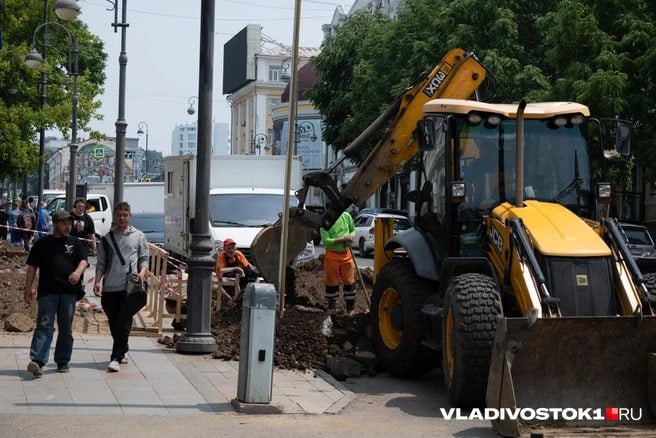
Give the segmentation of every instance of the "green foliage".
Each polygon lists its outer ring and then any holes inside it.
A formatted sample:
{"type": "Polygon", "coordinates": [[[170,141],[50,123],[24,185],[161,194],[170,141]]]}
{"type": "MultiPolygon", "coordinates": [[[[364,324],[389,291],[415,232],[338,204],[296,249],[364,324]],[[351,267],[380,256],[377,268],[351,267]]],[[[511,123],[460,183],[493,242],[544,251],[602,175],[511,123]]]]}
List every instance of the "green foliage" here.
{"type": "MultiPolygon", "coordinates": [[[[493,74],[496,84],[495,102],[507,102],[550,100],[572,100],[588,105],[594,115],[601,117],[619,117],[634,122],[632,145],[637,162],[644,166],[648,177],[656,177],[656,150],[653,146],[656,122],[656,11],[651,0],[497,0],[405,0],[395,21],[376,15],[354,14],[336,34],[324,42],[322,53],[315,58],[315,67],[321,78],[310,97],[324,117],[324,139],[338,150],[343,149],[377,117],[402,90],[414,83],[422,73],[430,70],[448,50],[457,47],[473,51],[493,74]]],[[[617,159],[609,164],[610,174],[623,186],[635,160],[617,159]]]]}
{"type": "Polygon", "coordinates": [[[35,34],[37,27],[43,23],[43,0],[4,0],[0,16],[0,25],[3,30],[3,48],[0,52],[0,148],[0,179],[7,178],[15,181],[36,171],[39,159],[37,141],[40,128],[61,130],[65,136],[69,136],[72,116],[72,79],[69,75],[69,48],[73,48],[63,27],[79,40],[79,67],[78,86],[79,92],[78,119],[78,129],[83,130],[100,108],[99,98],[105,78],[104,70],[107,56],[104,52],[102,42],[88,31],[86,25],[78,20],[67,22],[58,19],[53,10],[54,1],[48,2],[48,22],[59,23],[43,27],[35,34]],[[41,69],[33,70],[27,67],[24,60],[36,36],[36,49],[43,55],[42,39],[46,29],[51,37],[45,53],[45,62],[41,69]],[[42,109],[40,94],[42,73],[46,74],[47,83],[46,94],[46,104],[42,109]]]}

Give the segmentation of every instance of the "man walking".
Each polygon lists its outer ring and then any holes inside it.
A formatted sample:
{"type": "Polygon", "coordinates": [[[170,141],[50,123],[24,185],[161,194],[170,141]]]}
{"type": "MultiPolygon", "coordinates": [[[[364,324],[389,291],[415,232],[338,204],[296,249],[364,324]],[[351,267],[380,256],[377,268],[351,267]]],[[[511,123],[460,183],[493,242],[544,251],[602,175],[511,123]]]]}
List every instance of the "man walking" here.
{"type": "Polygon", "coordinates": [[[30,304],[33,296],[32,285],[37,269],[39,270],[39,277],[37,293],[38,306],[37,323],[30,347],[30,362],[27,368],[36,378],[42,376],[42,369],[48,361],[49,352],[53,335],[55,317],[57,321],[58,331],[54,357],[58,372],[68,372],[73,346],[72,324],[77,297],[83,293],[82,276],[88,264],[86,250],[77,240],[69,236],[73,220],[67,211],[58,211],[53,216],[53,233],[37,241],[28,255],[26,281],[24,292],[24,302],[30,304]]]}
{"type": "Polygon", "coordinates": [[[350,246],[355,234],[355,228],[353,219],[349,213],[344,211],[329,230],[320,229],[320,234],[325,248],[324,265],[325,296],[329,310],[334,311],[339,294],[339,284],[342,283],[346,310],[349,314],[353,312],[355,303],[355,274],[350,246]]]}
{"type": "Polygon", "coordinates": [[[95,227],[93,220],[86,212],[86,201],[82,198],[77,198],[74,202],[74,208],[71,214],[73,218],[73,227],[71,232],[71,236],[81,239],[87,249],[89,255],[96,255],[96,250],[95,227]]]}
{"type": "Polygon", "coordinates": [[[149,252],[147,241],[143,233],[130,225],[131,211],[128,202],[119,202],[114,208],[113,215],[114,225],[108,234],[102,238],[102,243],[98,248],[94,291],[95,295],[101,297],[101,304],[108,318],[111,333],[113,340],[113,347],[108,368],[108,372],[119,372],[121,363],[127,363],[125,356],[129,349],[128,341],[131,328],[133,315],[128,306],[127,287],[127,276],[136,274],[138,282],[143,285],[148,276],[149,252]]]}

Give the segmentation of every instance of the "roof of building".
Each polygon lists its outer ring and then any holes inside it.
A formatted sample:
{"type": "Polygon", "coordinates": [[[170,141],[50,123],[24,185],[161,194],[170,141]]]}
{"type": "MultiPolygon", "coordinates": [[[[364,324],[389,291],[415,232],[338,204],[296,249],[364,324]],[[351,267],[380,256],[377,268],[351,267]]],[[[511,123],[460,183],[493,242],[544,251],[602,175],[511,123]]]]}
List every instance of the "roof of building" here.
{"type": "MultiPolygon", "coordinates": [[[[314,86],[320,79],[319,75],[315,72],[312,61],[306,64],[298,70],[299,86],[299,100],[306,100],[305,94],[314,87],[314,86]]],[[[281,96],[281,102],[289,102],[290,88],[290,83],[288,83],[281,96]]]]}
{"type": "MultiPolygon", "coordinates": [[[[263,55],[280,56],[291,56],[292,48],[288,47],[274,46],[274,47],[261,50],[263,55]]],[[[299,57],[304,58],[310,58],[316,56],[320,54],[321,50],[320,48],[312,47],[299,47],[299,57]]]]}

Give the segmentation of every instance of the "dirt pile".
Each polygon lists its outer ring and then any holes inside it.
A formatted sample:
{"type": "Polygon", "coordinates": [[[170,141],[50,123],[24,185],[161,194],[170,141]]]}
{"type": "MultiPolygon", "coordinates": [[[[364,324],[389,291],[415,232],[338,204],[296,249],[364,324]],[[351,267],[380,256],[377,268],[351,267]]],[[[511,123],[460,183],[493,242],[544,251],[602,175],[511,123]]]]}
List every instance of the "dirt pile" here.
{"type": "Polygon", "coordinates": [[[30,314],[30,307],[24,304],[23,300],[24,282],[24,271],[27,254],[22,247],[13,245],[3,239],[0,243],[0,319],[4,320],[10,313],[22,313],[28,315],[30,314]]]}
{"type": "MultiPolygon", "coordinates": [[[[275,338],[275,365],[281,368],[294,369],[325,368],[327,356],[356,357],[356,350],[369,347],[364,343],[369,307],[365,292],[358,283],[356,287],[356,305],[354,315],[344,315],[345,306],[342,299],[338,300],[337,312],[332,317],[332,332],[330,337],[322,335],[322,323],[330,316],[325,307],[322,257],[296,266],[288,275],[294,287],[287,290],[285,312],[277,318],[275,338]]],[[[221,310],[212,312],[212,332],[217,342],[217,350],[213,356],[218,359],[229,360],[238,360],[240,352],[243,295],[232,301],[223,300],[221,310]]],[[[366,286],[370,291],[373,272],[369,268],[363,271],[366,286]]],[[[172,348],[175,344],[175,339],[168,339],[163,342],[172,348]]]]}

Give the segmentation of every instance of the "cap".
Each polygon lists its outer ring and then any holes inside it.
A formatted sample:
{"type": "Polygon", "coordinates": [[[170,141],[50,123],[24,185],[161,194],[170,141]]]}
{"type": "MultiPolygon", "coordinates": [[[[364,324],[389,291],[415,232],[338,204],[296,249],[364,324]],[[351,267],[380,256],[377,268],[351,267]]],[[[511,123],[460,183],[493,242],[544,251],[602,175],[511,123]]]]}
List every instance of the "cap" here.
{"type": "Polygon", "coordinates": [[[68,212],[64,210],[61,210],[57,211],[53,214],[52,219],[53,223],[61,222],[67,220],[71,220],[73,219],[69,212],[68,212]]]}
{"type": "Polygon", "coordinates": [[[226,238],[224,241],[224,247],[234,244],[236,244],[235,240],[231,238],[226,238]]]}

